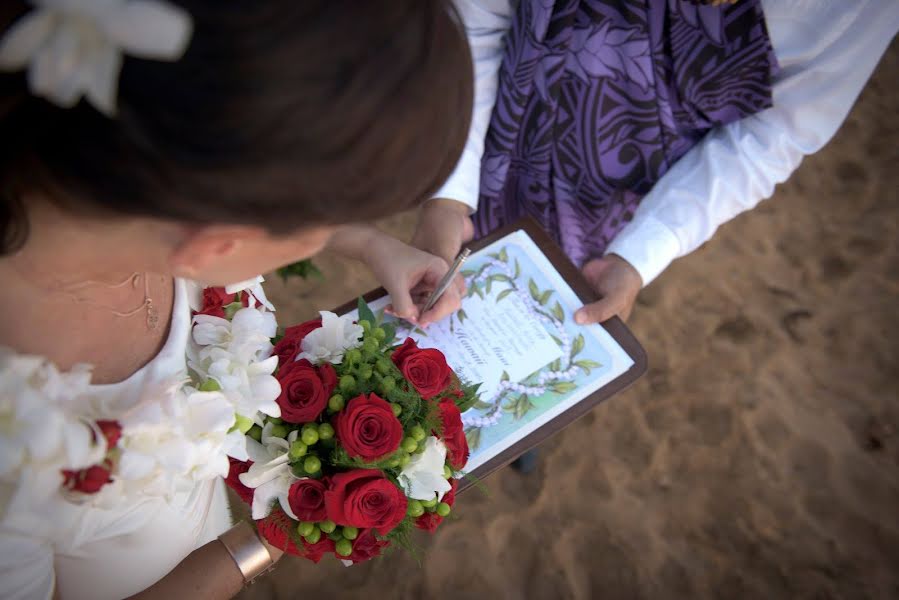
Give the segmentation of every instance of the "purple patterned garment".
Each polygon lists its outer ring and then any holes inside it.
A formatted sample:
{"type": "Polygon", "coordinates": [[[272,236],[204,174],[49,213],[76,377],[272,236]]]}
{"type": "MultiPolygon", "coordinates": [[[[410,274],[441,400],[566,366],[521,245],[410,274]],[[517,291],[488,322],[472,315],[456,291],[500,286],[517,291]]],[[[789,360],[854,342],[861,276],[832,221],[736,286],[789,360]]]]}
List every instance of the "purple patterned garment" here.
{"type": "Polygon", "coordinates": [[[735,5],[715,7],[679,0],[521,0],[506,44],[497,99],[486,140],[482,163],[479,208],[474,217],[478,236],[528,214],[538,220],[557,240],[577,266],[602,254],[611,240],[630,221],[639,202],[668,169],[710,130],[771,106],[771,76],[776,64],[758,0],[742,0],[735,5]]]}

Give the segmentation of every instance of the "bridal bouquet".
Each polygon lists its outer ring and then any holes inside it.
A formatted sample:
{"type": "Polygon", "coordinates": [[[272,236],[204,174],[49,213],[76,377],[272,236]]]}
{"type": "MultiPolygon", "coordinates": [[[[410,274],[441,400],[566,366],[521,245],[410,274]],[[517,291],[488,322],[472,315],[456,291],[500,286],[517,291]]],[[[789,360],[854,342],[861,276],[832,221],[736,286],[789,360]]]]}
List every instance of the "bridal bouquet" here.
{"type": "Polygon", "coordinates": [[[232,459],[227,483],[250,507],[260,533],[274,546],[316,562],[331,553],[348,563],[366,561],[393,543],[408,547],[412,527],[433,531],[451,511],[455,498],[456,482],[470,455],[460,414],[476,401],[476,387],[462,384],[439,350],[419,348],[411,338],[397,345],[393,326],[379,323],[367,305],[360,298],[358,321],[322,311],[321,318],[288,328],[276,342],[273,353],[279,358],[275,375],[281,386],[279,418],[258,413],[255,423],[246,431],[248,461],[232,459]]]}

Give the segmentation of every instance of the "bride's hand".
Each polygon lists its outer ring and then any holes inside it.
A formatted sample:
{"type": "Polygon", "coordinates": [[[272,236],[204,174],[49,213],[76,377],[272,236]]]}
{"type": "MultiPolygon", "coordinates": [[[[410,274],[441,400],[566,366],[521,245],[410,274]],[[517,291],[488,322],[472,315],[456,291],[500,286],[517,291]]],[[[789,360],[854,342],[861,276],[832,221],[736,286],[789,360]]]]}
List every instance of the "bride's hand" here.
{"type": "Polygon", "coordinates": [[[460,308],[464,284],[460,275],[446,290],[431,309],[422,314],[422,310],[430,295],[437,287],[449,268],[445,260],[403,243],[386,235],[376,246],[369,260],[368,264],[391,297],[392,303],[386,310],[398,317],[425,327],[446,317],[460,308]]]}
{"type": "Polygon", "coordinates": [[[429,296],[450,267],[445,260],[406,244],[372,227],[362,225],[344,226],[333,238],[329,246],[342,253],[358,259],[366,263],[390,295],[393,304],[387,308],[392,314],[423,327],[440,320],[459,309],[464,288],[464,283],[460,275],[430,310],[422,315],[421,311],[429,296]]]}

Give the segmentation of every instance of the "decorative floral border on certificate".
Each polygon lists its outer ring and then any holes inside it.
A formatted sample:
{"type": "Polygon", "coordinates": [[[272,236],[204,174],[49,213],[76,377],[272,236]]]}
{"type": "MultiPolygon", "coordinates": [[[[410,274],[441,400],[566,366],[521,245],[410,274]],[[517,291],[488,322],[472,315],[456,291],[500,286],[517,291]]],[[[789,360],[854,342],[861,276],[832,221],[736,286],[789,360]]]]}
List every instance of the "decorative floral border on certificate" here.
{"type": "MultiPolygon", "coordinates": [[[[488,254],[485,262],[479,269],[462,271],[468,290],[468,297],[478,295],[482,300],[491,295],[496,286],[505,286],[496,296],[497,304],[514,293],[523,302],[531,316],[549,329],[551,336],[562,350],[563,358],[557,359],[519,382],[510,381],[508,374],[504,374],[499,389],[492,398],[482,399],[463,415],[469,446],[474,453],[480,445],[481,430],[498,424],[504,413],[510,413],[517,422],[537,406],[531,400],[549,392],[565,394],[576,389],[575,378],[582,373],[586,375],[602,365],[592,360],[577,358],[585,346],[585,339],[582,333],[573,338],[565,329],[566,313],[561,303],[555,298],[556,292],[551,289],[542,290],[532,278],[528,278],[527,291],[520,286],[521,267],[517,258],[509,259],[508,246],[504,246],[497,252],[488,254]]],[[[466,317],[464,310],[459,310],[453,318],[462,323],[466,317]]]]}

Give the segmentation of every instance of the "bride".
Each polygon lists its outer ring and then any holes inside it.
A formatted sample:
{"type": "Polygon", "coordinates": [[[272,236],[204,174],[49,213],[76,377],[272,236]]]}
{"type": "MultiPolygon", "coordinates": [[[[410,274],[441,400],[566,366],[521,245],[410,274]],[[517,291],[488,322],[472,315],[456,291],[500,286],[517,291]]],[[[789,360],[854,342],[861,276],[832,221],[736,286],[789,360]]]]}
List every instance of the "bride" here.
{"type": "Polygon", "coordinates": [[[281,551],[262,542],[248,523],[231,526],[222,479],[242,424],[272,403],[279,390],[268,356],[275,320],[257,275],[329,248],[366,262],[391,294],[397,315],[433,321],[458,307],[459,293],[450,290],[430,313],[421,315],[413,299],[433,287],[448,268],[445,262],[384,235],[364,222],[410,207],[396,199],[424,200],[450,173],[465,141],[472,96],[471,64],[463,32],[448,0],[319,0],[234,3],[206,0],[47,0],[29,5],[15,1],[0,5],[0,267],[6,307],[0,321],[0,598],[229,598],[280,558],[281,551]],[[206,290],[206,301],[227,295],[229,312],[246,315],[223,326],[222,363],[214,367],[196,358],[208,341],[192,332],[192,313],[203,306],[203,286],[228,286],[225,292],[206,290]],[[196,374],[204,368],[226,369],[215,386],[199,385],[196,374]],[[252,353],[227,354],[238,341],[250,344],[252,353]]]}

